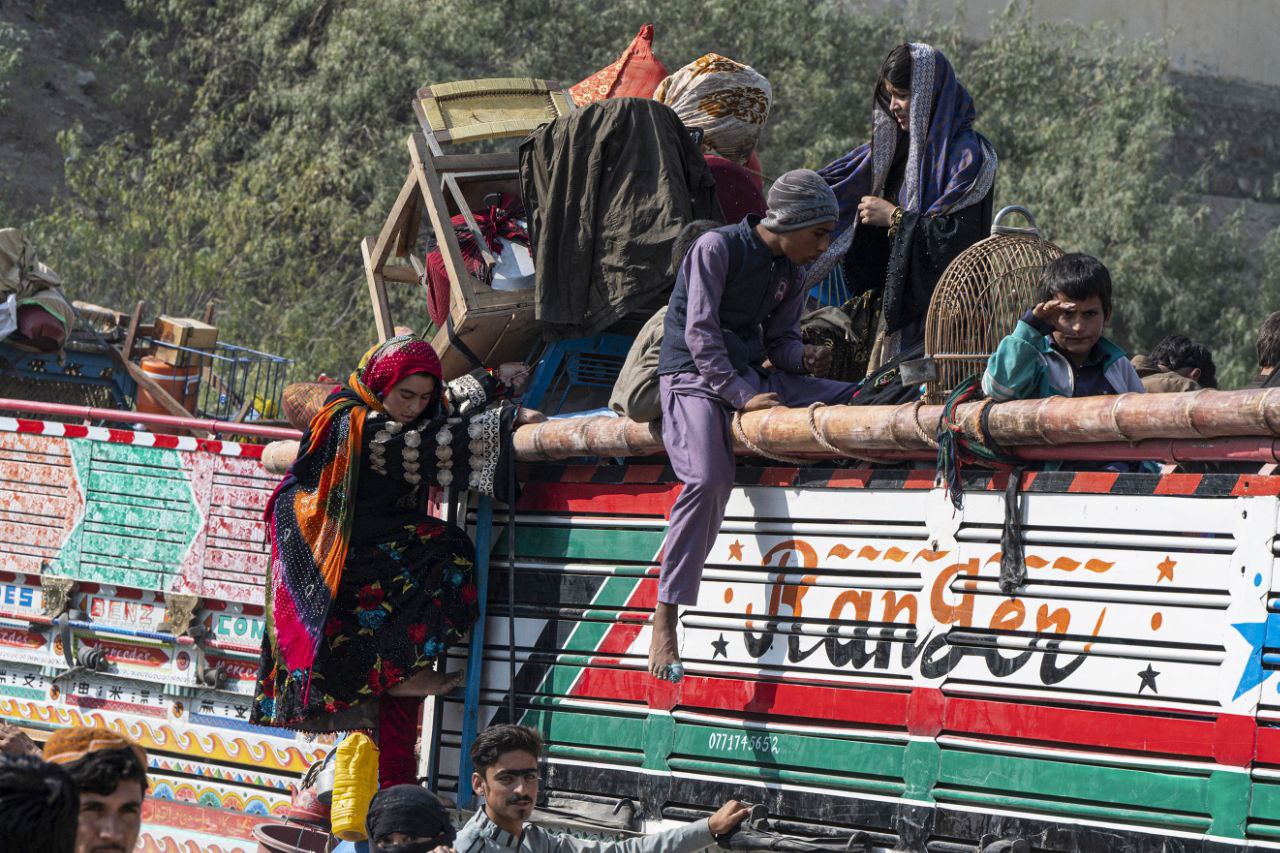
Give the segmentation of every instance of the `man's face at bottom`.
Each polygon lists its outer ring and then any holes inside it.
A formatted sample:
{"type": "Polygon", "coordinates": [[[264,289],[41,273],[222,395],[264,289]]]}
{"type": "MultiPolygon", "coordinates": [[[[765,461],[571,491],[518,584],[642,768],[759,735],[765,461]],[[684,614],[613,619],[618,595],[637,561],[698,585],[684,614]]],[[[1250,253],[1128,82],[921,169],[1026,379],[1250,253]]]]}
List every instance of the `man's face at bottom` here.
{"type": "Polygon", "coordinates": [[[137,780],[127,780],[120,783],[112,794],[104,795],[82,790],[76,842],[76,853],[133,853],[140,831],[143,794],[141,781],[137,780]]]}
{"type": "Polygon", "coordinates": [[[480,792],[485,798],[485,802],[492,814],[509,821],[522,823],[528,820],[534,809],[538,796],[539,780],[538,759],[522,749],[502,754],[494,765],[487,769],[480,792]]]}

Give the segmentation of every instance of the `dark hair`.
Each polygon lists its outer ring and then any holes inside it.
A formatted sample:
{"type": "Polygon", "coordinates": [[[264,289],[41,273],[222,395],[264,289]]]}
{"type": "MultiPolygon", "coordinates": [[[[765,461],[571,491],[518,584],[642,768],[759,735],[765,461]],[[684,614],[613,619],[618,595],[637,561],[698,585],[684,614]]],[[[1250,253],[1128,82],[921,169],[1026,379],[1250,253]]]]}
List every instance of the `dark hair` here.
{"type": "Polygon", "coordinates": [[[1270,314],[1264,321],[1260,328],[1257,344],[1257,350],[1258,364],[1260,368],[1274,368],[1280,365],[1280,310],[1270,314]]]}
{"type": "Polygon", "coordinates": [[[139,782],[145,795],[147,785],[146,768],[140,764],[132,747],[94,751],[76,761],[62,765],[81,791],[109,797],[123,782],[134,780],[139,782]]]}
{"type": "Polygon", "coordinates": [[[890,86],[899,91],[910,91],[912,79],[913,65],[910,44],[904,43],[894,48],[888,55],[881,66],[875,89],[875,104],[885,113],[889,112],[889,96],[886,86],[890,86]]]}
{"type": "Polygon", "coordinates": [[[32,755],[7,755],[0,755],[0,850],[27,851],[41,850],[45,853],[74,853],[80,798],[75,783],[64,769],[32,755]]]}
{"type": "Polygon", "coordinates": [[[1175,370],[1199,368],[1200,372],[1198,382],[1202,387],[1217,388],[1216,370],[1211,351],[1206,345],[1182,335],[1174,334],[1166,337],[1153,348],[1149,356],[1152,362],[1175,370]]]}
{"type": "Polygon", "coordinates": [[[1100,299],[1105,317],[1109,318],[1112,311],[1112,284],[1109,272],[1103,263],[1096,258],[1082,253],[1069,253],[1055,260],[1045,268],[1040,277],[1040,291],[1038,302],[1049,301],[1060,293],[1074,300],[1082,300],[1096,295],[1100,299]]]}
{"type": "Polygon", "coordinates": [[[538,733],[528,727],[508,724],[501,724],[489,727],[477,736],[471,747],[470,756],[474,770],[484,777],[488,768],[494,765],[502,754],[514,751],[523,751],[531,753],[536,758],[542,758],[543,742],[538,733]]]}

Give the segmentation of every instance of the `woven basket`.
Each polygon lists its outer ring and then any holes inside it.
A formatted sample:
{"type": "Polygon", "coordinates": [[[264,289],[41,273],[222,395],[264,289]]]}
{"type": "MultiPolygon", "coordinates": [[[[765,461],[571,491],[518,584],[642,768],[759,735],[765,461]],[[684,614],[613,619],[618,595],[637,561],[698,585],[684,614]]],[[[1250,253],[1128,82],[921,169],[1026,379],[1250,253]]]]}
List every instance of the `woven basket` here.
{"type": "Polygon", "coordinates": [[[288,385],[282,390],[281,407],[288,423],[296,429],[306,431],[312,418],[323,406],[324,402],[337,386],[336,383],[301,382],[288,385]]]}
{"type": "Polygon", "coordinates": [[[1010,333],[1026,310],[1035,304],[1040,276],[1045,266],[1063,254],[1061,249],[1041,237],[1030,212],[1019,206],[1007,206],[994,216],[991,236],[961,253],[947,268],[934,290],[926,319],[925,356],[936,365],[937,378],[927,383],[925,402],[941,404],[962,381],[985,370],[986,362],[1004,336],[1010,333]],[[1001,224],[1001,220],[1012,212],[1022,215],[1030,225],[1021,228],[1001,224]]]}

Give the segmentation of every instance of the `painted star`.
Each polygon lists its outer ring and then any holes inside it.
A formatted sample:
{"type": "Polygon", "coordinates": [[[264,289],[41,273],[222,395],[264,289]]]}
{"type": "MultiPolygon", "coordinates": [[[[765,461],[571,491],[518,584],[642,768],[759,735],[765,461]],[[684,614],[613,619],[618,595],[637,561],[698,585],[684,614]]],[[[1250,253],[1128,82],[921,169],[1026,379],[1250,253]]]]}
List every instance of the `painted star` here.
{"type": "Polygon", "coordinates": [[[729,545],[729,559],[733,560],[742,561],[743,557],[743,543],[739,540],[735,540],[735,542],[729,545]]]}
{"type": "Polygon", "coordinates": [[[712,641],[711,645],[714,649],[712,658],[713,660],[717,657],[725,657],[727,660],[727,648],[728,642],[722,633],[718,640],[712,641]]]}
{"type": "Polygon", "coordinates": [[[1157,583],[1163,580],[1174,582],[1173,568],[1177,565],[1177,561],[1174,561],[1166,555],[1165,559],[1156,566],[1159,572],[1157,583]]]}
{"type": "Polygon", "coordinates": [[[1160,673],[1154,670],[1149,662],[1147,668],[1143,671],[1139,672],[1138,675],[1141,680],[1138,692],[1140,695],[1144,689],[1149,687],[1153,693],[1158,693],[1155,679],[1160,673]]]}
{"type": "Polygon", "coordinates": [[[1251,689],[1265,682],[1276,671],[1262,669],[1262,649],[1269,633],[1273,638],[1280,633],[1280,614],[1268,614],[1265,621],[1253,623],[1235,623],[1231,626],[1249,643],[1250,649],[1233,698],[1238,698],[1251,689]]]}

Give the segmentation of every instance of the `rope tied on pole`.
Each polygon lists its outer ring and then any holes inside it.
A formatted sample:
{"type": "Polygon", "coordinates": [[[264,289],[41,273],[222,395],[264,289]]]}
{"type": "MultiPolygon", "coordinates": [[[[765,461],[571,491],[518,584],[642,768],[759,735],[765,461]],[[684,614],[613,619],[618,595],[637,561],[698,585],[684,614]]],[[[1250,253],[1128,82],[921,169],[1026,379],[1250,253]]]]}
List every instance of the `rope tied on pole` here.
{"type": "Polygon", "coordinates": [[[732,429],[737,440],[753,454],[775,461],[793,465],[808,465],[812,460],[772,453],[757,446],[748,438],[741,424],[742,411],[735,411],[732,421],[732,429]]]}

